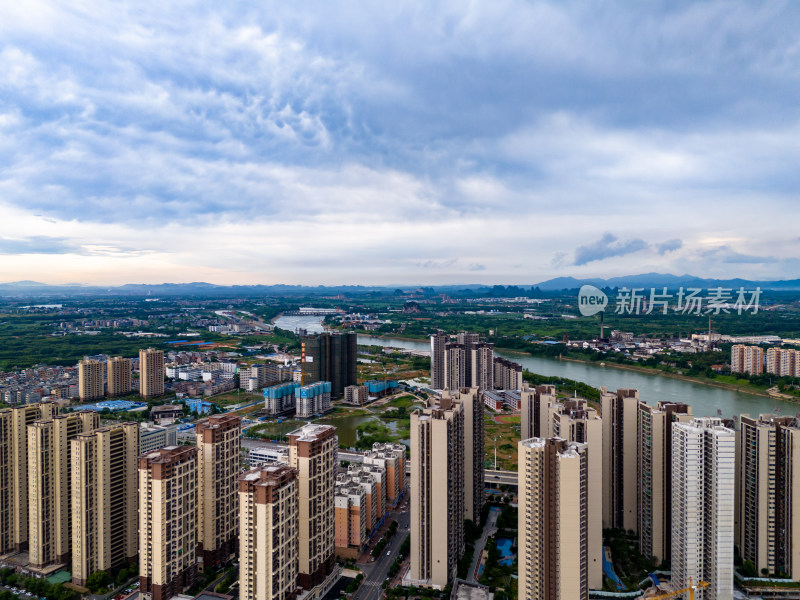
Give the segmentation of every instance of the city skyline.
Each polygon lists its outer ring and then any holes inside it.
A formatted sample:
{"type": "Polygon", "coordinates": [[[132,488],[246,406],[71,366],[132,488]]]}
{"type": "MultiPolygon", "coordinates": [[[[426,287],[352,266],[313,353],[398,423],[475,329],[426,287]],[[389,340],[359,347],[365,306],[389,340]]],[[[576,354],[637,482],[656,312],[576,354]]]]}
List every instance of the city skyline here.
{"type": "Polygon", "coordinates": [[[67,7],[44,1],[8,6],[0,30],[0,218],[14,226],[0,235],[0,281],[36,280],[98,284],[184,280],[220,283],[388,284],[501,283],[646,272],[695,273],[706,277],[792,279],[800,266],[800,239],[792,226],[800,121],[794,99],[800,71],[794,33],[800,24],[800,8],[790,3],[681,3],[658,6],[508,2],[440,5],[375,3],[368,6],[194,3],[177,7],[87,4],[67,7]]]}

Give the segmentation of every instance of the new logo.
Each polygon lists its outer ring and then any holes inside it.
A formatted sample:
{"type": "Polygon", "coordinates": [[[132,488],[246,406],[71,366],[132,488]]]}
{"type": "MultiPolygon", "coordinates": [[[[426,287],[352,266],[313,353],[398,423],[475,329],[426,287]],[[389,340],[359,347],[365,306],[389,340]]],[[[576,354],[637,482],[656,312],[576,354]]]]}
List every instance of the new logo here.
{"type": "Polygon", "coordinates": [[[580,289],[578,299],[579,310],[582,316],[591,316],[603,311],[608,304],[608,297],[603,291],[592,285],[583,285],[580,289]]]}

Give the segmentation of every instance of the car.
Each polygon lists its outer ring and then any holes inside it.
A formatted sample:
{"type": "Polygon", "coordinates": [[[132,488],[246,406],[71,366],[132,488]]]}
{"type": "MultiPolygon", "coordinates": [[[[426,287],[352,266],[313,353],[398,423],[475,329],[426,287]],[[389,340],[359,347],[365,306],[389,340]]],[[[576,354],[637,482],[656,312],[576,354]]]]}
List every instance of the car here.
{"type": "Polygon", "coordinates": [[[386,555],[389,556],[391,556],[391,550],[387,551],[386,555]]]}

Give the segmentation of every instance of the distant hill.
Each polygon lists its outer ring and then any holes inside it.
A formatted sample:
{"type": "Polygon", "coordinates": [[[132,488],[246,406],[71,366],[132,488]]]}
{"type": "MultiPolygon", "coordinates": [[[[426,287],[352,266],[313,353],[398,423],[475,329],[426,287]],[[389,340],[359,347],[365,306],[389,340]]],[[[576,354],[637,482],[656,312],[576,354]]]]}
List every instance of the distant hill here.
{"type": "MultiPolygon", "coordinates": [[[[333,286],[304,286],[280,284],[272,285],[241,285],[225,286],[202,282],[146,284],[128,284],[110,287],[88,286],[75,284],[63,285],[53,285],[34,281],[0,282],[0,297],[64,297],[108,296],[151,297],[202,296],[208,297],[255,296],[299,296],[378,293],[391,295],[398,290],[415,290],[418,286],[361,286],[355,285],[333,286]]],[[[741,279],[710,279],[687,275],[678,276],[669,274],[649,273],[605,279],[601,278],[580,279],[572,277],[559,277],[532,285],[519,285],[509,286],[509,290],[524,292],[537,288],[544,292],[558,292],[566,290],[576,290],[586,283],[601,288],[652,288],[667,287],[671,289],[693,287],[706,289],[720,286],[735,289],[740,287],[779,291],[800,291],[800,279],[775,281],[757,281],[741,279]]],[[[427,295],[471,290],[478,295],[491,293],[502,286],[491,286],[479,284],[428,286],[422,288],[427,295]]]]}

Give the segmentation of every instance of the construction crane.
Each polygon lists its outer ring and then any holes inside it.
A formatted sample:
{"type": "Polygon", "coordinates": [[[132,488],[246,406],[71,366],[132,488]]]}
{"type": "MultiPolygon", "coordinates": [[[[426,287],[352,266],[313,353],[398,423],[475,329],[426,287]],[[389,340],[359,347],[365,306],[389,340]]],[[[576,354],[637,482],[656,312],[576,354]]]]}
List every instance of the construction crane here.
{"type": "Polygon", "coordinates": [[[674,591],[670,593],[649,597],[645,600],[659,600],[679,597],[688,592],[688,600],[695,600],[695,591],[708,587],[710,584],[705,581],[701,581],[694,585],[692,583],[691,578],[690,578],[688,587],[674,591]]]}

